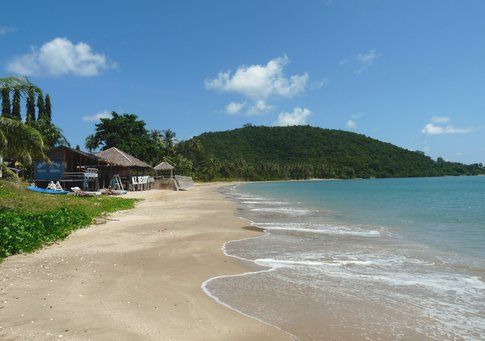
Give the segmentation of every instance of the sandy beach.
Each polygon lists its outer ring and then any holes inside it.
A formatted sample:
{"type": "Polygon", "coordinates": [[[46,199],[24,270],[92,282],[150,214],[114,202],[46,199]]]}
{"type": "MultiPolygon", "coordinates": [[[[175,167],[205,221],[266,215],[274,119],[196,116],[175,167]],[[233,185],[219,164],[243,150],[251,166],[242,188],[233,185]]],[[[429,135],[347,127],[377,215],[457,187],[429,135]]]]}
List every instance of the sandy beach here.
{"type": "Polygon", "coordinates": [[[211,277],[245,272],[252,269],[236,259],[224,256],[220,248],[225,241],[254,236],[261,232],[244,229],[246,222],[235,217],[236,206],[215,190],[217,185],[202,185],[185,192],[175,192],[158,190],[130,193],[129,196],[145,198],[135,209],[110,215],[107,221],[75,232],[65,240],[31,254],[23,254],[10,257],[0,264],[0,339],[7,340],[76,339],[81,340],[246,340],[250,339],[283,340],[289,337],[279,330],[242,315],[215,302],[202,291],[201,284],[211,277]]]}

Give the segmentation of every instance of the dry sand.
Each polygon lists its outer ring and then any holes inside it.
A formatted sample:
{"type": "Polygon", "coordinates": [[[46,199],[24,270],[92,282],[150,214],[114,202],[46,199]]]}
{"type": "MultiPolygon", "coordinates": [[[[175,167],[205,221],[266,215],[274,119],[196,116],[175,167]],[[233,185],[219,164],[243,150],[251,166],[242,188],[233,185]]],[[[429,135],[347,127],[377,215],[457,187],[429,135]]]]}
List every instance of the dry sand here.
{"type": "Polygon", "coordinates": [[[201,290],[201,283],[211,277],[248,271],[247,265],[222,254],[221,247],[224,241],[258,235],[259,232],[242,229],[248,223],[235,217],[235,205],[216,191],[214,185],[205,185],[183,192],[157,190],[129,194],[145,198],[135,209],[111,215],[107,223],[76,231],[64,241],[47,247],[36,253],[12,256],[0,264],[0,340],[78,339],[83,340],[284,340],[289,337],[279,330],[237,313],[215,302],[201,290]]]}

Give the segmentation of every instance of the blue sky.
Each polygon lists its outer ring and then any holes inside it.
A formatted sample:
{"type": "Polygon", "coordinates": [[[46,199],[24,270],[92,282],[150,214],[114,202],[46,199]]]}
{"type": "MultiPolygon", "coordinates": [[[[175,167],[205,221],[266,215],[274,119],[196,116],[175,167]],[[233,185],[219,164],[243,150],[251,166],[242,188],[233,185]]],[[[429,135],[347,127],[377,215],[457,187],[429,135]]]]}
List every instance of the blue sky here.
{"type": "Polygon", "coordinates": [[[0,18],[0,75],[25,74],[52,97],[54,120],[61,127],[72,144],[83,146],[85,137],[94,131],[95,117],[113,111],[135,113],[145,120],[150,129],[174,129],[181,140],[208,131],[231,129],[250,122],[257,125],[302,124],[354,131],[413,150],[423,150],[430,156],[465,162],[485,162],[485,5],[484,1],[345,1],[341,0],[297,1],[193,1],[81,1],[11,2],[0,18]]]}

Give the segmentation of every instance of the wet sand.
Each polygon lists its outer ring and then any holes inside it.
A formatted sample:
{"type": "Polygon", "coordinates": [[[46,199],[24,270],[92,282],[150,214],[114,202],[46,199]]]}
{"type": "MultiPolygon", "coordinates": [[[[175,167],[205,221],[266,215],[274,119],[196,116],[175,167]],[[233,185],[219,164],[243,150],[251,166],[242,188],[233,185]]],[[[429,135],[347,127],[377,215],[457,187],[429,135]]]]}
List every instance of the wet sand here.
{"type": "Polygon", "coordinates": [[[237,206],[215,190],[216,185],[203,185],[184,192],[176,192],[159,190],[132,193],[128,195],[145,199],[135,209],[111,215],[106,223],[79,230],[63,241],[47,247],[36,253],[12,256],[0,264],[0,340],[43,340],[47,339],[102,340],[284,340],[289,337],[279,330],[242,315],[215,302],[201,290],[201,284],[209,278],[220,275],[242,273],[251,270],[250,266],[230,257],[224,256],[220,248],[225,241],[258,235],[260,232],[244,228],[248,223],[233,216],[237,206]]]}

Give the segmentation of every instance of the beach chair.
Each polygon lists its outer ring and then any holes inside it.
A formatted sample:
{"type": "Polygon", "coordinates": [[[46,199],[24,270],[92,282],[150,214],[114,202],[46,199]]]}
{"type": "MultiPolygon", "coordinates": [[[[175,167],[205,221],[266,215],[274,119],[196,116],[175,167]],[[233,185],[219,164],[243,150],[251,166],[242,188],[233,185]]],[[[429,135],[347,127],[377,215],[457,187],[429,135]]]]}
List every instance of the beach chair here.
{"type": "Polygon", "coordinates": [[[50,181],[50,182],[46,188],[46,189],[55,190],[56,190],[56,184],[52,181],[50,181]]]}
{"type": "Polygon", "coordinates": [[[132,182],[133,190],[136,191],[139,184],[138,179],[138,177],[137,176],[133,176],[132,178],[132,182]]]}
{"type": "Polygon", "coordinates": [[[89,194],[83,191],[78,187],[71,187],[71,191],[75,194],[73,195],[80,196],[86,196],[89,194]]]}
{"type": "Polygon", "coordinates": [[[62,191],[64,190],[61,185],[59,181],[57,181],[57,183],[55,185],[55,190],[62,191]]]}

